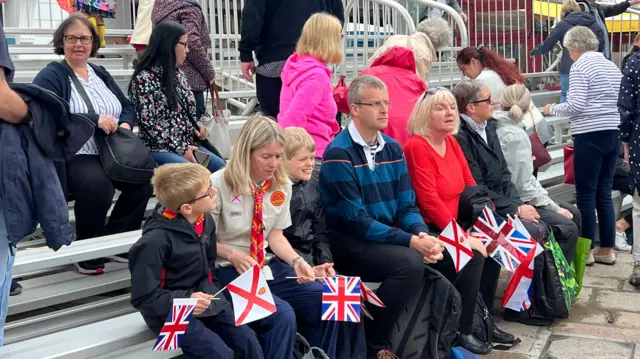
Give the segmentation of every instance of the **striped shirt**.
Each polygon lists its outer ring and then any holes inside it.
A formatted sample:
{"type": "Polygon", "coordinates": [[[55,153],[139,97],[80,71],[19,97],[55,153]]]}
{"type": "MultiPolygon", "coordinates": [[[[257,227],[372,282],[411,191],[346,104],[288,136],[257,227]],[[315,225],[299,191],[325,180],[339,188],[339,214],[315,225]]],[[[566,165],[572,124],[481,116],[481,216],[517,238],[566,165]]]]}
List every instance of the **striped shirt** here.
{"type": "Polygon", "coordinates": [[[348,130],[354,142],[362,146],[367,160],[368,165],[371,170],[374,170],[376,166],[375,159],[377,153],[383,150],[385,143],[384,139],[380,132],[377,133],[377,137],[375,143],[372,145],[368,145],[362,137],[356,128],[354,123],[352,121],[348,126],[348,130]]]}
{"type": "Polygon", "coordinates": [[[566,103],[552,105],[550,111],[554,116],[569,116],[571,121],[571,135],[608,130],[617,130],[620,123],[620,117],[617,106],[618,96],[622,75],[617,66],[605,58],[602,53],[593,51],[584,53],[572,66],[570,72],[570,84],[566,103]]]}
{"type": "MultiPolygon", "coordinates": [[[[88,73],[88,81],[86,81],[80,76],[76,74],[80,82],[83,86],[91,102],[95,112],[104,116],[112,116],[117,125],[122,111],[122,105],[118,99],[94,71],[91,66],[87,65],[88,73]]],[[[70,78],[71,86],[70,109],[72,113],[88,113],[89,111],[86,104],[77,90],[73,82],[70,78]]],[[[99,155],[98,147],[94,137],[91,137],[76,154],[99,155]]],[[[95,131],[102,131],[100,128],[95,131]]]]}

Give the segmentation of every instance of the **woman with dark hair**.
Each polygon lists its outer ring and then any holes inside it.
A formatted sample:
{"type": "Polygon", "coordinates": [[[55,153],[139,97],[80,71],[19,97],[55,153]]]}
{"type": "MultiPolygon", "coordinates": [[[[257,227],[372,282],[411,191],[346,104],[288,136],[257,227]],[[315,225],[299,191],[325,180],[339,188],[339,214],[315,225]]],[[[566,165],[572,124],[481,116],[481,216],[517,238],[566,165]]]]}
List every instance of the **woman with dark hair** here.
{"type": "MultiPolygon", "coordinates": [[[[507,61],[497,53],[486,46],[481,45],[477,47],[468,47],[460,51],[457,56],[456,60],[458,67],[464,76],[483,81],[487,85],[491,92],[491,101],[494,111],[500,110],[500,105],[505,87],[514,84],[525,84],[526,79],[520,72],[518,68],[514,63],[507,61]]],[[[525,118],[522,123],[529,134],[534,130],[534,120],[535,122],[535,128],[542,143],[546,144],[552,137],[550,129],[544,117],[531,101],[531,112],[533,116],[525,118]]]]}
{"type": "MultiPolygon", "coordinates": [[[[93,56],[100,47],[100,38],[93,24],[82,14],[70,16],[60,24],[53,37],[54,54],[64,55],[64,60],[52,62],[37,75],[32,83],[53,92],[69,103],[72,113],[81,114],[96,124],[96,136],[108,135],[116,131],[131,130],[134,124],[135,115],[131,103],[105,68],[87,62],[89,57],[93,56]]],[[[76,219],[76,236],[79,240],[139,229],[142,221],[148,200],[152,193],[151,184],[135,184],[119,182],[111,179],[104,170],[95,138],[93,136],[78,152],[76,156],[65,163],[58,166],[58,173],[64,191],[72,194],[75,200],[74,210],[76,219]],[[122,191],[106,224],[105,219],[111,206],[116,189],[122,191]]],[[[104,259],[98,259],[76,263],[81,274],[102,274],[104,270],[104,259]]],[[[125,256],[116,256],[109,258],[119,262],[128,262],[125,256]]]]}
{"type": "Polygon", "coordinates": [[[198,163],[194,155],[194,151],[203,152],[211,156],[207,166],[212,173],[223,167],[226,163],[222,159],[196,143],[196,137],[201,140],[207,139],[206,127],[196,121],[196,101],[188,86],[185,76],[178,67],[185,62],[188,51],[188,37],[186,28],[177,22],[165,21],[154,28],[148,47],[135,70],[129,88],[129,96],[132,100],[137,117],[141,140],[151,152],[154,159],[158,164],[188,162],[198,163]]]}

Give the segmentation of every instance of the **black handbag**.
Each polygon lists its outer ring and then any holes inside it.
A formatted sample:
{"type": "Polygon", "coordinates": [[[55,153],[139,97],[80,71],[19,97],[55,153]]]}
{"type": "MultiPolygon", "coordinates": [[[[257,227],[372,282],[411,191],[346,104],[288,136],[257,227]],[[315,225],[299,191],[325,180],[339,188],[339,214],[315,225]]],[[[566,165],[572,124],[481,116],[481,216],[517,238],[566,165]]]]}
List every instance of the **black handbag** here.
{"type": "MultiPolygon", "coordinates": [[[[106,173],[112,180],[126,183],[141,184],[150,183],[156,163],[153,159],[152,155],[143,143],[132,131],[125,128],[119,127],[116,132],[107,135],[102,131],[96,131],[94,136],[99,150],[99,155],[104,169],[106,173]]],[[[71,79],[75,86],[79,94],[85,103],[89,113],[95,114],[95,110],[83,86],[75,75],[71,75],[71,79]]]]}

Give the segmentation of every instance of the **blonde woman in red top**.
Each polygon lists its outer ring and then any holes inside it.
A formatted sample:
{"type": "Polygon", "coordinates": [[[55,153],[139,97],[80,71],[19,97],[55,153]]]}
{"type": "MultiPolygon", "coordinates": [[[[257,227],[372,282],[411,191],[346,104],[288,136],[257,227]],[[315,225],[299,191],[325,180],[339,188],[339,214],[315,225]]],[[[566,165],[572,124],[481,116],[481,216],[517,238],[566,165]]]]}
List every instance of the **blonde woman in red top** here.
{"type": "MultiPolygon", "coordinates": [[[[432,88],[427,90],[415,106],[408,122],[408,130],[411,136],[405,143],[404,148],[410,179],[416,195],[416,203],[425,222],[441,230],[445,228],[451,220],[457,218],[459,198],[465,187],[476,185],[464,155],[457,141],[452,134],[457,133],[460,123],[456,102],[451,92],[443,88],[432,88]]],[[[462,298],[462,311],[458,339],[461,346],[476,354],[488,354],[492,349],[491,345],[480,340],[472,334],[473,316],[480,287],[486,249],[479,239],[469,236],[468,240],[475,255],[458,274],[455,270],[453,259],[447,252],[443,252],[444,258],[431,266],[440,272],[455,285],[462,298]]],[[[509,346],[515,342],[514,336],[494,327],[493,332],[493,342],[509,346]]]]}
{"type": "Polygon", "coordinates": [[[409,132],[411,136],[404,145],[404,149],[410,177],[417,199],[417,205],[425,222],[441,230],[445,228],[451,220],[457,218],[459,197],[466,187],[476,185],[463,152],[453,135],[457,133],[460,124],[455,98],[447,89],[429,88],[414,108],[408,123],[409,132]]]}

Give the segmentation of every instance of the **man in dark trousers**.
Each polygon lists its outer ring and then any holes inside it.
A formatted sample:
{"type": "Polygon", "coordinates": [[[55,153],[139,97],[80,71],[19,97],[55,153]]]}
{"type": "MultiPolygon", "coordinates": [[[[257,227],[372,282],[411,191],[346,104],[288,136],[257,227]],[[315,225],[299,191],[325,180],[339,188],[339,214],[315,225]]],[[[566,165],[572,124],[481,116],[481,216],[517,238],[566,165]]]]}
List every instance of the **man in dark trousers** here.
{"type": "Polygon", "coordinates": [[[606,25],[605,18],[615,16],[624,13],[629,7],[640,3],[640,0],[629,0],[613,5],[596,4],[596,0],[577,0],[583,10],[584,11],[589,13],[595,18],[597,23],[603,30],[605,35],[604,38],[605,43],[603,52],[606,58],[611,59],[611,45],[608,30],[606,25]]]}
{"type": "Polygon", "coordinates": [[[243,76],[248,82],[254,82],[252,75],[256,73],[256,89],[257,97],[264,115],[276,118],[279,112],[280,94],[282,83],[280,75],[287,59],[293,53],[305,22],[315,13],[325,12],[336,17],[344,24],[344,12],[342,0],[246,0],[242,12],[241,39],[239,47],[243,76]],[[258,62],[257,67],[254,61],[253,53],[254,51],[258,62]]]}

